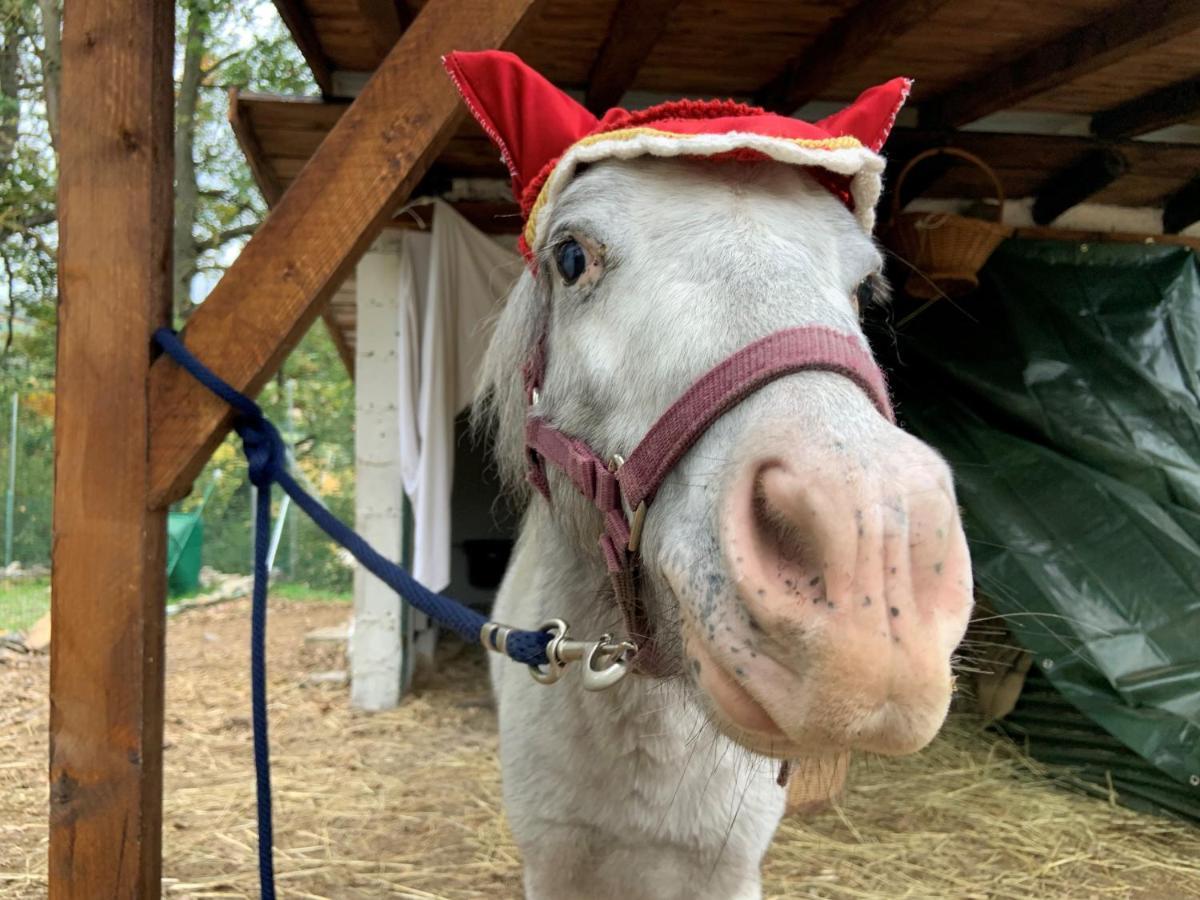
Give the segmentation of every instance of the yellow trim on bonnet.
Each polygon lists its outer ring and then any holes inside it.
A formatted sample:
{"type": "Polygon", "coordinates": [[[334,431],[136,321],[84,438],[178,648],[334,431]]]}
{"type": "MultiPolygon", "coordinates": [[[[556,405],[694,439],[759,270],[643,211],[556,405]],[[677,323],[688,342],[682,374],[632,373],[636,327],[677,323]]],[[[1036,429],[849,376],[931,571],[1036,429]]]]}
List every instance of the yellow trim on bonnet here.
{"type": "MultiPolygon", "coordinates": [[[[635,127],[596,134],[584,138],[575,143],[563,154],[563,159],[576,148],[611,141],[625,141],[644,136],[654,136],[682,140],[701,138],[710,138],[718,136],[710,133],[689,134],[673,132],[647,127],[635,127]]],[[[850,136],[820,139],[784,138],[747,132],[746,134],[775,141],[781,141],[807,149],[817,149],[834,150],[859,148],[864,146],[857,138],[850,136]]],[[[526,243],[532,251],[538,216],[549,199],[547,190],[552,180],[552,174],[543,185],[535,202],[531,208],[524,233],[526,243]]],[[[736,148],[719,152],[730,152],[736,148]]]]}

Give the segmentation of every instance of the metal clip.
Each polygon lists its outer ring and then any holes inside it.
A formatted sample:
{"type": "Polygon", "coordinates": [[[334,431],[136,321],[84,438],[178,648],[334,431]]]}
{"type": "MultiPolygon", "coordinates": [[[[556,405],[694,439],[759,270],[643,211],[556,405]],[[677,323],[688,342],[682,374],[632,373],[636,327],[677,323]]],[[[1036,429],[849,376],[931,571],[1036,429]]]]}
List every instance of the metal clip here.
{"type": "Polygon", "coordinates": [[[629,662],[636,650],[636,645],[629,641],[615,641],[611,634],[604,634],[596,641],[578,641],[569,638],[569,626],[562,619],[553,619],[541,625],[541,630],[548,630],[552,636],[546,648],[548,663],[545,667],[530,666],[531,676],[541,684],[552,684],[559,680],[569,663],[582,660],[584,664],[582,678],[584,689],[591,691],[605,690],[620,681],[629,672],[629,662]]]}
{"type": "MultiPolygon", "coordinates": [[[[644,499],[633,512],[630,518],[630,534],[626,549],[631,553],[638,553],[640,549],[640,544],[647,511],[646,503],[644,499]]],[[[616,476],[626,461],[623,456],[614,453],[608,463],[608,471],[616,476]]]]}
{"type": "Polygon", "coordinates": [[[507,641],[512,629],[508,626],[490,621],[483,624],[480,634],[480,642],[487,650],[507,654],[507,641]]]}

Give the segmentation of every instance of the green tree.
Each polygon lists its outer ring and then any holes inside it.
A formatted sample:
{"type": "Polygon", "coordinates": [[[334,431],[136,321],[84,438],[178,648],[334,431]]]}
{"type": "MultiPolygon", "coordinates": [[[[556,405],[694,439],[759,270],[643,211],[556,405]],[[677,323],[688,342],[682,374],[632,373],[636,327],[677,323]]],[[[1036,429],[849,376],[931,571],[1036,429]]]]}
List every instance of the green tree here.
{"type": "MultiPolygon", "coordinates": [[[[0,443],[7,464],[7,405],[13,391],[21,395],[15,555],[25,563],[49,562],[53,453],[53,391],[57,232],[55,204],[57,162],[61,0],[0,0],[0,302],[0,443]]],[[[202,300],[266,211],[226,119],[229,88],[296,95],[315,91],[310,74],[270,1],[182,0],[177,7],[176,84],[176,208],[173,287],[177,323],[182,323],[202,300]]],[[[316,328],[304,339],[260,398],[271,417],[282,424],[286,414],[285,383],[294,382],[291,430],[295,437],[297,465],[339,516],[353,515],[353,388],[324,329],[316,328]]],[[[226,571],[249,571],[249,495],[241,452],[232,438],[223,444],[199,483],[223,472],[206,516],[206,561],[226,571]]],[[[351,576],[332,544],[307,523],[299,528],[293,553],[287,544],[279,560],[294,578],[322,587],[345,589],[351,576]]]]}
{"type": "Polygon", "coordinates": [[[44,327],[52,321],[55,289],[56,241],[55,209],[56,161],[45,97],[57,98],[57,7],[49,0],[39,5],[31,0],[0,0],[0,269],[0,290],[5,298],[3,342],[0,347],[4,368],[8,368],[16,334],[22,328],[44,327]],[[43,23],[56,30],[48,43],[44,37],[43,23]]]}
{"type": "Polygon", "coordinates": [[[315,91],[315,85],[300,54],[269,3],[238,4],[211,0],[182,0],[177,17],[175,191],[175,218],[173,248],[175,313],[178,320],[185,320],[265,214],[265,207],[226,120],[229,87],[274,93],[299,94],[315,91]]]}

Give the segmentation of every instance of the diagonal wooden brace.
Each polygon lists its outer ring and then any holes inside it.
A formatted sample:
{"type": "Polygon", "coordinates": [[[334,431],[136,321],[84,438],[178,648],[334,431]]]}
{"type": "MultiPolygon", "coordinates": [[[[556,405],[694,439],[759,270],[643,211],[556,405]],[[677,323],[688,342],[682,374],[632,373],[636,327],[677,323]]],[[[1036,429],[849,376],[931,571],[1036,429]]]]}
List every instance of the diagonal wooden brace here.
{"type": "MultiPolygon", "coordinates": [[[[440,57],[451,50],[496,48],[508,45],[538,0],[430,0],[192,318],[182,336],[190,350],[239,391],[255,396],[319,314],[323,306],[448,141],[462,115],[460,100],[441,66],[440,57]]],[[[230,426],[230,410],[171,362],[161,357],[152,368],[149,387],[151,421],[149,503],[160,508],[183,496],[230,426]]]]}

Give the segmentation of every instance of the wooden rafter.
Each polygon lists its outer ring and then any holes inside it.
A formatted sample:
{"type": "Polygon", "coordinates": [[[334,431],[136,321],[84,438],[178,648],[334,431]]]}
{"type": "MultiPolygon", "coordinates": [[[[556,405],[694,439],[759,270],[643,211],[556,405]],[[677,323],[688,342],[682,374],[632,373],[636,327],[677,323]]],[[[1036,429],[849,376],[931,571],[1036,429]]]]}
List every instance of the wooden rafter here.
{"type": "Polygon", "coordinates": [[[755,102],[768,109],[790,115],[806,102],[818,98],[833,80],[856,68],[872,53],[876,53],[925,21],[948,0],[865,0],[837,19],[806,49],[788,61],[783,70],[756,93],[755,102]]]}
{"type": "Polygon", "coordinates": [[[892,160],[903,158],[932,146],[951,146],[960,147],[982,157],[996,167],[1038,169],[1037,161],[1045,159],[1058,160],[1065,154],[1076,156],[1097,148],[1112,147],[1128,156],[1133,166],[1149,164],[1159,161],[1169,163],[1171,168],[1186,169],[1185,163],[1196,158],[1197,145],[1177,142],[1142,141],[1125,139],[1103,140],[1083,135],[1029,134],[983,131],[943,131],[919,128],[895,128],[889,137],[883,152],[892,160]]]}
{"type": "Polygon", "coordinates": [[[1179,172],[1195,171],[1198,147],[1190,144],[1128,140],[1103,141],[1085,136],[1017,134],[972,131],[942,132],[930,130],[901,128],[892,133],[885,150],[892,165],[899,165],[919,152],[932,146],[955,146],[974,154],[994,167],[1011,196],[1025,196],[1038,193],[1044,186],[1047,171],[1066,169],[1090,153],[1106,149],[1119,153],[1128,163],[1128,175],[1163,184],[1162,193],[1141,202],[1158,202],[1183,180],[1179,172]],[[1008,182],[1010,178],[1022,183],[1018,188],[1008,182]]]}
{"type": "Polygon", "coordinates": [[[1174,234],[1156,234],[1102,231],[1079,229],[1064,229],[1040,226],[1033,227],[1019,227],[1014,230],[1014,236],[1021,239],[1040,240],[1061,240],[1079,243],[1133,243],[1147,245],[1185,246],[1200,253],[1200,238],[1182,236],[1174,234]]]}
{"type": "MultiPolygon", "coordinates": [[[[515,201],[462,200],[447,203],[461,216],[483,233],[497,235],[519,235],[522,229],[523,221],[519,207],[515,201]]],[[[425,223],[431,222],[436,213],[433,205],[422,204],[408,208],[408,212],[399,216],[392,222],[390,227],[406,230],[419,229],[423,227],[410,213],[414,214],[425,223]]]]}
{"type": "Polygon", "coordinates": [[[1033,204],[1032,217],[1036,225],[1047,225],[1070,209],[1097,194],[1130,169],[1128,159],[1113,147],[1097,147],[1078,159],[1070,165],[1054,173],[1042,186],[1033,204]]]}
{"type": "Polygon", "coordinates": [[[1197,176],[1166,199],[1163,209],[1163,230],[1170,234],[1176,234],[1200,220],[1200,176],[1197,176]]]}
{"type": "Polygon", "coordinates": [[[624,94],[631,86],[639,70],[664,32],[671,15],[681,0],[620,0],[610,20],[607,35],[589,74],[585,105],[597,115],[618,104],[624,94]]]}
{"type": "Polygon", "coordinates": [[[380,51],[381,56],[386,55],[398,40],[405,29],[411,22],[411,17],[405,7],[396,0],[356,0],[359,13],[366,24],[376,49],[380,51]]]}
{"type": "Polygon", "coordinates": [[[1103,68],[1127,56],[1200,26],[1200,4],[1193,0],[1131,0],[1097,21],[1071,31],[1033,49],[1013,60],[989,64],[973,78],[964,79],[942,95],[921,105],[921,124],[933,127],[958,127],[997,111],[1011,107],[1041,92],[1103,68]]]}
{"type": "Polygon", "coordinates": [[[332,306],[327,304],[322,311],[322,318],[333,343],[346,370],[352,381],[355,376],[355,354],[347,339],[346,334],[336,319],[332,306]]]}
{"type": "Polygon", "coordinates": [[[174,5],[153,0],[72,0],[63,19],[59,188],[59,289],[52,584],[53,638],[50,681],[50,770],[49,897],[59,900],[105,897],[154,898],[160,896],[166,513],[147,502],[150,419],[146,382],[151,360],[151,333],[170,320],[174,5]]]}
{"type": "Polygon", "coordinates": [[[282,195],[283,189],[268,165],[257,135],[246,120],[237,88],[230,88],[228,95],[228,120],[239,146],[243,153],[251,170],[252,175],[268,206],[273,206],[282,195]]]}
{"type": "MultiPolygon", "coordinates": [[[[449,139],[464,112],[439,57],[455,47],[499,47],[507,44],[535,4],[535,0],[430,0],[323,142],[188,324],[183,336],[190,350],[238,390],[255,395],[318,315],[321,308],[449,139]]],[[[230,410],[165,358],[154,365],[149,390],[153,422],[150,482],[151,501],[162,506],[183,495],[229,427],[230,410]]]]}
{"type": "Polygon", "coordinates": [[[304,57],[322,94],[330,96],[333,92],[333,69],[319,39],[308,12],[304,7],[302,0],[274,0],[275,5],[283,21],[291,33],[294,41],[304,57]]]}
{"type": "Polygon", "coordinates": [[[1200,117],[1200,76],[1178,82],[1140,96],[1097,114],[1092,118],[1091,129],[1096,135],[1108,138],[1137,136],[1200,117]]]}

